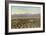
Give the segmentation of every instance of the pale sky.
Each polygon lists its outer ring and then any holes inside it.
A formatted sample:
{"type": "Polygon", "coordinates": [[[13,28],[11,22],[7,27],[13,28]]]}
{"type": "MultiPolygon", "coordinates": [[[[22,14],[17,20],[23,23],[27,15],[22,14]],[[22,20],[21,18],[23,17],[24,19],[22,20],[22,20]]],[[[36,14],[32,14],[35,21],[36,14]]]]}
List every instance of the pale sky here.
{"type": "Polygon", "coordinates": [[[40,14],[40,10],[41,8],[40,7],[36,7],[26,6],[11,6],[12,8],[11,7],[12,13],[12,15],[17,14],[40,14]]]}

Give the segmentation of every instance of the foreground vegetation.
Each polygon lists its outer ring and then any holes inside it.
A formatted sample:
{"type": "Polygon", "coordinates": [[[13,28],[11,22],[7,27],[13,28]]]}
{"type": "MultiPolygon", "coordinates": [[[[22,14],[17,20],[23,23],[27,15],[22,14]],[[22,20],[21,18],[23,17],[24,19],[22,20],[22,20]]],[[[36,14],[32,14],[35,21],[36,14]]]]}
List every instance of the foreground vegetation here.
{"type": "Polygon", "coordinates": [[[15,29],[22,28],[36,28],[40,27],[40,18],[36,18],[38,17],[34,18],[30,18],[24,19],[26,18],[22,19],[12,19],[11,22],[11,28],[17,28],[15,29]]]}

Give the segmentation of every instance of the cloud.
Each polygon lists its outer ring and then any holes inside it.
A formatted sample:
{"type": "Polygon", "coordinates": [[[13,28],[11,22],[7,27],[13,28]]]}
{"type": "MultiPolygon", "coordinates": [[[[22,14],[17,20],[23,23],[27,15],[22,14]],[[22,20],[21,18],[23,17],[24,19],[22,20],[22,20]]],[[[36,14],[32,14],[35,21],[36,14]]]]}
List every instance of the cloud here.
{"type": "Polygon", "coordinates": [[[40,7],[36,7],[26,6],[12,6],[12,14],[39,14],[40,12],[40,7]]]}

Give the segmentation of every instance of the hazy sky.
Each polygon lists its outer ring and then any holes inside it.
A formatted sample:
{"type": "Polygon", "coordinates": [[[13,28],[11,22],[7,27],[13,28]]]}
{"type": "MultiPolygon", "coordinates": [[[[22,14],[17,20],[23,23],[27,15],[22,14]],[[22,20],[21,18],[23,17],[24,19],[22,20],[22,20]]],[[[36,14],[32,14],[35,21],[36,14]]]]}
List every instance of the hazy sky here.
{"type": "Polygon", "coordinates": [[[36,7],[26,6],[11,6],[12,8],[11,7],[12,12],[12,16],[14,14],[40,14],[40,7],[36,7]]]}

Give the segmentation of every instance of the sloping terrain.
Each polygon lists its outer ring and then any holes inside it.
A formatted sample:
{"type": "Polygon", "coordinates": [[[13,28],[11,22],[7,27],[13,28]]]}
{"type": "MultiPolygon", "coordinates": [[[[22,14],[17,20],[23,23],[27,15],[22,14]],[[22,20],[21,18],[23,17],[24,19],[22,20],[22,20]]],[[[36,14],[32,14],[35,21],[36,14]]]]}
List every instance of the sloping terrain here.
{"type": "Polygon", "coordinates": [[[34,15],[30,14],[26,14],[22,15],[23,14],[15,15],[17,14],[11,16],[11,28],[16,28],[14,29],[21,28],[36,28],[40,27],[40,14],[32,14],[34,15]]]}

